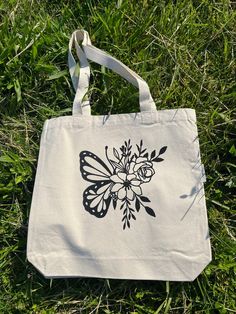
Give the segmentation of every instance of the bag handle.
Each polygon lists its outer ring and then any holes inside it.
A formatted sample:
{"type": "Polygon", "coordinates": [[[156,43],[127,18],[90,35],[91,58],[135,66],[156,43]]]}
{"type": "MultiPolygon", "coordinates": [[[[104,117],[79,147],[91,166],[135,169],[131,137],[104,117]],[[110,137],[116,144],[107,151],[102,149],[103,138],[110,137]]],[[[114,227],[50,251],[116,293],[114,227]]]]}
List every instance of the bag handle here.
{"type": "MultiPolygon", "coordinates": [[[[89,86],[90,74],[90,67],[86,56],[84,52],[79,45],[77,40],[78,36],[76,30],[72,35],[69,42],[68,61],[69,70],[75,92],[76,92],[73,104],[73,108],[72,112],[74,116],[76,114],[80,114],[91,115],[91,109],[88,101],[83,101],[83,99],[88,90],[89,86]],[[72,52],[73,44],[75,44],[76,52],[78,58],[79,58],[80,65],[79,74],[78,78],[78,71],[77,64],[73,56],[72,52]]],[[[91,44],[89,37],[87,42],[91,44]]]]}
{"type": "Polygon", "coordinates": [[[124,78],[139,89],[139,94],[140,112],[157,110],[147,83],[137,74],[121,62],[105,52],[97,48],[92,45],[88,33],[84,30],[76,30],[72,35],[69,44],[68,60],[69,70],[76,93],[73,105],[73,115],[80,114],[90,115],[91,111],[89,101],[83,101],[83,99],[88,90],[90,75],[90,71],[88,59],[106,67],[112,70],[124,78]],[[77,65],[72,53],[72,48],[73,44],[75,45],[77,57],[79,58],[80,66],[79,78],[76,69],[77,65]],[[78,41],[82,41],[82,46],[81,48],[78,41]]]}

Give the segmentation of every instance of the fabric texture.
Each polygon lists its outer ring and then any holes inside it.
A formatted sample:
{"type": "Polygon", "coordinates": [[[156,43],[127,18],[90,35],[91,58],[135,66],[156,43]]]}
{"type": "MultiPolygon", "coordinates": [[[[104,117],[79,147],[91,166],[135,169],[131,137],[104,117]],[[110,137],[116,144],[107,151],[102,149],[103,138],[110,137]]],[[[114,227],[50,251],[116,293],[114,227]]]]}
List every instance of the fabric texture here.
{"type": "Polygon", "coordinates": [[[49,119],[45,121],[41,137],[38,164],[33,193],[29,223],[27,247],[27,258],[46,278],[65,277],[84,277],[184,281],[193,281],[211,260],[211,251],[204,191],[205,173],[201,162],[195,110],[185,108],[165,110],[157,110],[146,81],[119,61],[92,45],[87,32],[79,29],[73,33],[70,40],[68,62],[74,88],[76,92],[73,108],[73,115],[49,119]],[[92,116],[89,101],[85,98],[89,87],[90,69],[88,59],[112,69],[139,89],[140,112],[99,116],[92,116]],[[79,75],[72,51],[74,46],[80,65],[79,75]]]}

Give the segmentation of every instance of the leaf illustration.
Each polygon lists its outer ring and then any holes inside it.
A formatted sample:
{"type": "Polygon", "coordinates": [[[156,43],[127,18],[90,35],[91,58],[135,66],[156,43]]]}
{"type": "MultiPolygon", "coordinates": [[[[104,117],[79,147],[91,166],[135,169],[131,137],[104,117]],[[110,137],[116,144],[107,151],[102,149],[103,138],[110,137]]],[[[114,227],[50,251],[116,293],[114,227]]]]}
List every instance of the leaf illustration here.
{"type": "Polygon", "coordinates": [[[136,218],[132,212],[131,214],[133,219],[136,220],[136,218]]]}
{"type": "Polygon", "coordinates": [[[143,155],[143,157],[148,158],[148,153],[147,153],[143,155]]]}
{"type": "Polygon", "coordinates": [[[154,217],[156,217],[155,212],[153,211],[154,210],[149,207],[145,207],[146,212],[150,215],[154,217]]]}
{"type": "Polygon", "coordinates": [[[137,197],[136,198],[135,203],[135,207],[137,211],[137,213],[140,209],[140,203],[137,197]]]}
{"type": "Polygon", "coordinates": [[[115,157],[119,160],[120,158],[118,151],[114,148],[113,149],[113,153],[115,157]]]}
{"type": "Polygon", "coordinates": [[[164,146],[160,149],[159,154],[160,155],[162,154],[166,151],[167,147],[168,146],[164,146]]]}
{"type": "Polygon", "coordinates": [[[160,162],[164,160],[163,158],[156,157],[156,158],[151,161],[157,162],[160,162]]]}
{"type": "Polygon", "coordinates": [[[124,161],[124,165],[126,165],[128,163],[129,159],[127,155],[126,154],[124,161]]]}
{"type": "Polygon", "coordinates": [[[149,198],[146,197],[141,195],[140,198],[143,202],[150,202],[149,198]]]}
{"type": "Polygon", "coordinates": [[[130,224],[129,220],[127,220],[127,224],[128,228],[130,228],[130,224]]]}
{"type": "Polygon", "coordinates": [[[116,209],[117,204],[117,200],[113,199],[113,208],[116,209]]]}
{"type": "Polygon", "coordinates": [[[125,149],[124,145],[121,146],[123,147],[120,147],[121,152],[124,153],[125,149]]]}
{"type": "Polygon", "coordinates": [[[153,150],[151,154],[151,159],[153,159],[154,158],[156,154],[156,150],[153,150]]]}
{"type": "Polygon", "coordinates": [[[123,203],[120,208],[120,209],[124,209],[123,208],[125,205],[125,203],[123,203]]]}
{"type": "Polygon", "coordinates": [[[121,169],[119,170],[123,170],[123,166],[120,164],[119,164],[116,162],[112,160],[110,160],[111,164],[116,168],[121,169]]]}

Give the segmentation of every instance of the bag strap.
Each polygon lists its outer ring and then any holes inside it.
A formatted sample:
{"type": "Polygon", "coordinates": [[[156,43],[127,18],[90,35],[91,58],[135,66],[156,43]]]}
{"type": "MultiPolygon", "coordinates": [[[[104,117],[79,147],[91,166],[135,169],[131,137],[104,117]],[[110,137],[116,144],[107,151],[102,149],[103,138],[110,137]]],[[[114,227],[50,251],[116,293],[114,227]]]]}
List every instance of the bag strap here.
{"type": "Polygon", "coordinates": [[[151,95],[148,85],[141,77],[118,60],[105,52],[97,48],[92,45],[88,33],[83,30],[76,30],[72,35],[69,44],[68,60],[69,70],[76,93],[73,105],[73,115],[80,114],[91,115],[91,109],[88,101],[82,101],[87,92],[89,87],[90,71],[88,59],[106,67],[112,70],[124,78],[139,89],[139,96],[140,110],[141,112],[148,111],[153,111],[157,109],[151,95]],[[80,63],[79,77],[78,75],[76,62],[72,54],[73,43],[75,45],[76,53],[80,63]],[[78,43],[82,41],[82,48],[78,43]]]}
{"type": "MultiPolygon", "coordinates": [[[[90,74],[90,69],[88,61],[86,56],[84,52],[79,45],[78,40],[80,34],[78,32],[74,32],[71,37],[69,43],[68,62],[69,70],[75,92],[76,92],[73,104],[73,108],[72,112],[74,116],[76,114],[80,114],[91,115],[91,110],[88,100],[86,103],[83,99],[88,90],[89,86],[90,74]],[[78,68],[75,60],[72,53],[73,44],[75,45],[77,57],[79,58],[80,68],[78,68]],[[79,77],[78,74],[78,69],[79,71],[79,77]]],[[[90,40],[87,42],[91,44],[90,40]]]]}

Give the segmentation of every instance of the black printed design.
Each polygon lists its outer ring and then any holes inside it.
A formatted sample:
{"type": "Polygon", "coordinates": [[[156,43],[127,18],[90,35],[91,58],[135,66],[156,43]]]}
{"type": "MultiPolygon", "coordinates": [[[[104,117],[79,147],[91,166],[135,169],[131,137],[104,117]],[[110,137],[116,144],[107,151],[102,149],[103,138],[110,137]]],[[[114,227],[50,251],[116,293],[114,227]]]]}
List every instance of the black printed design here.
{"type": "Polygon", "coordinates": [[[80,170],[83,178],[93,184],[86,188],[83,194],[83,204],[86,211],[98,218],[103,218],[106,214],[111,203],[115,210],[118,205],[123,212],[123,229],[130,228],[130,220],[136,220],[136,213],[142,208],[151,216],[156,217],[155,213],[153,209],[146,204],[150,202],[149,198],[143,195],[143,185],[150,182],[155,172],[153,163],[165,160],[159,156],[165,153],[167,146],[162,147],[157,155],[156,150],[148,153],[146,148],[143,148],[143,141],[141,140],[139,145],[136,145],[136,152],[132,152],[132,146],[129,139],[120,148],[118,152],[116,148],[113,148],[113,159],[108,158],[108,146],[105,147],[105,152],[106,158],[109,164],[104,163],[100,158],[90,151],[82,151],[80,154],[80,170]]]}

